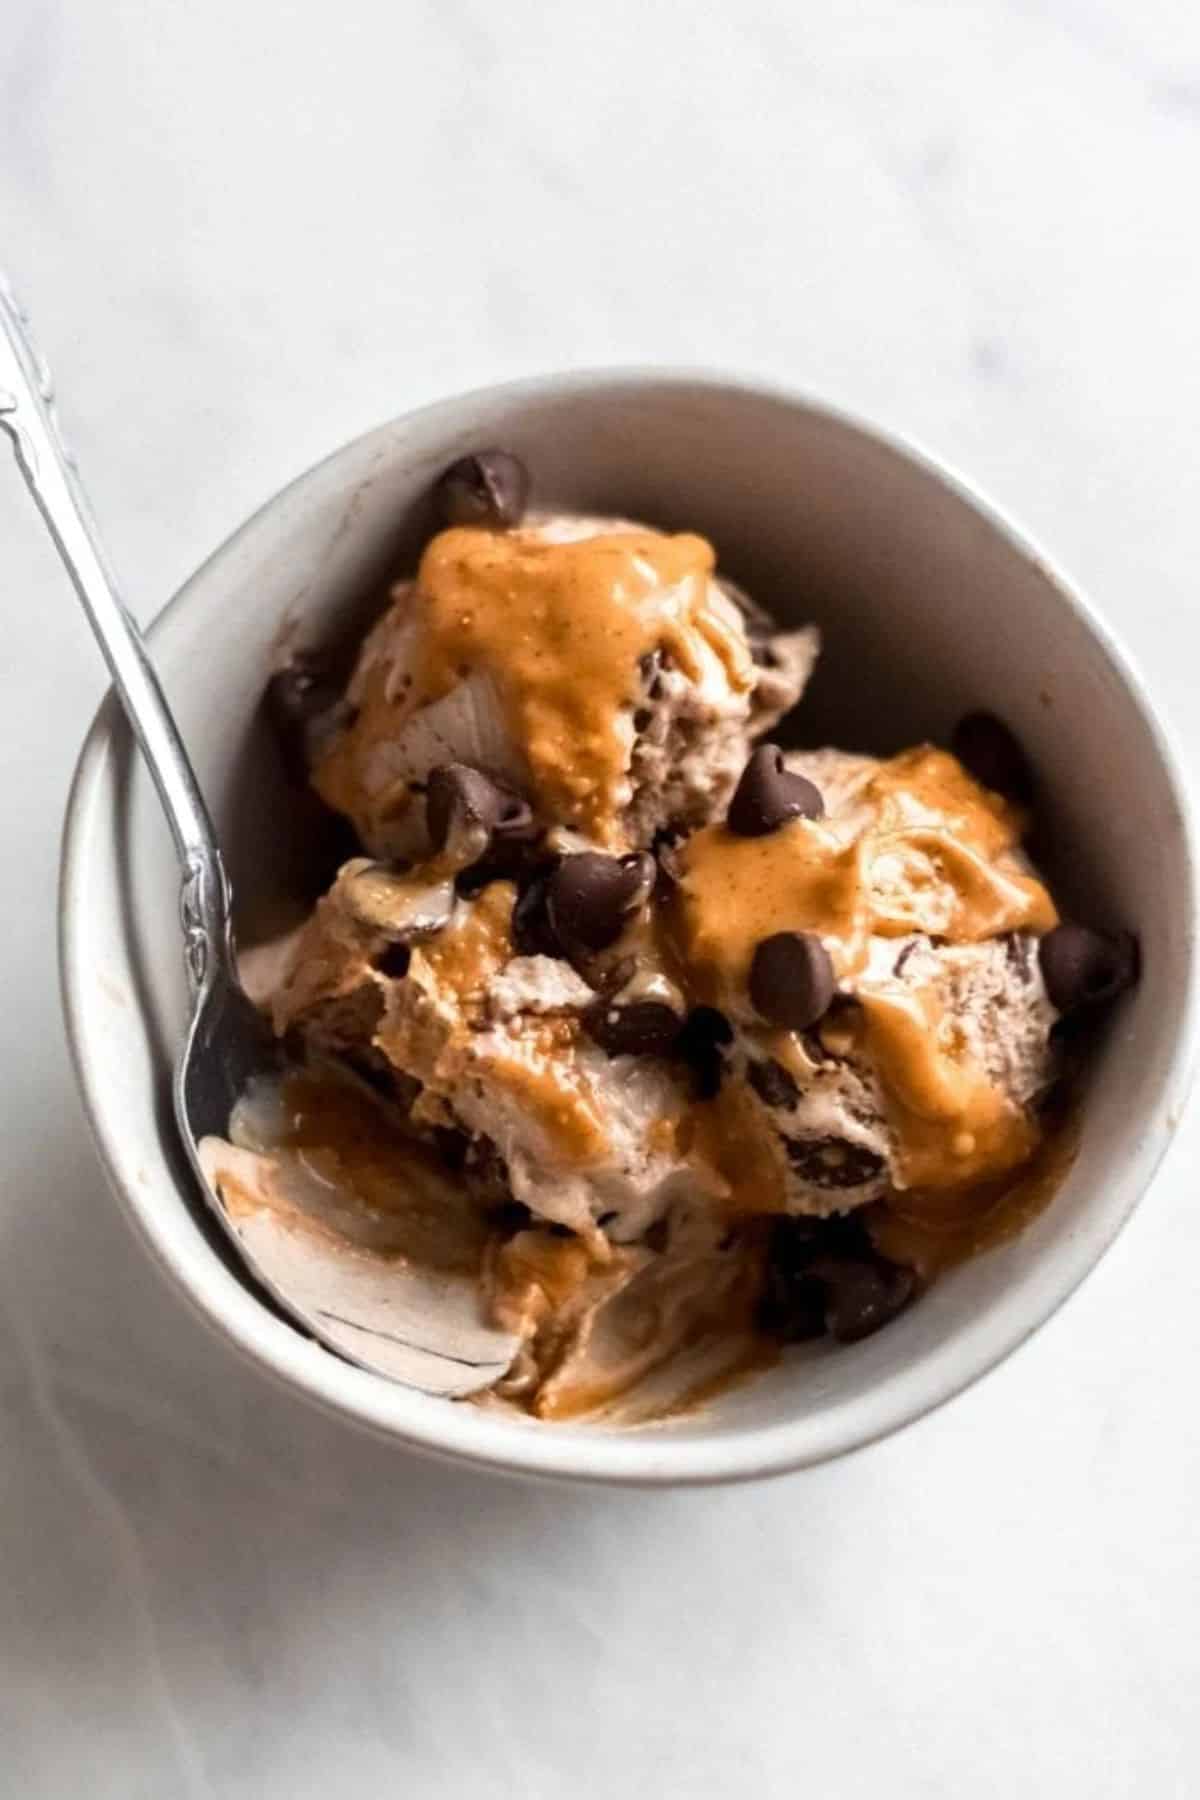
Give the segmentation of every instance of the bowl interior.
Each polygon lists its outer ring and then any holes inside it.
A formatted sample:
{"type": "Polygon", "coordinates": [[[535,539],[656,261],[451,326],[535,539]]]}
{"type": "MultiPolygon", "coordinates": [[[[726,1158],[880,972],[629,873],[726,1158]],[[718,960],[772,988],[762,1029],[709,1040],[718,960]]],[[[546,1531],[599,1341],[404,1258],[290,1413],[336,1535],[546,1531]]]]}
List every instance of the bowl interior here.
{"type": "Polygon", "coordinates": [[[587,1427],[536,1428],[415,1395],[339,1363],[264,1309],[245,1286],[192,1191],[174,1142],[167,1085],[186,1010],[173,851],[153,793],[110,700],[92,730],[73,795],[64,865],[63,950],[68,1023],[87,1103],[111,1176],[152,1248],[196,1304],[259,1361],[321,1401],[414,1443],[511,1467],[602,1478],[715,1479],[798,1465],[877,1436],[953,1393],[1026,1336],[1081,1279],[1127,1216],[1166,1144],[1184,1091],[1191,1016],[1192,874],[1187,833],[1169,757],[1123,663],[1055,576],[993,517],[917,457],[822,409],[740,386],[680,378],[584,376],[521,384],[450,401],[358,439],[280,494],[202,568],[153,628],[152,650],[228,851],[244,937],[256,937],[288,917],[326,852],[317,817],[296,806],[256,712],[263,685],[283,642],[350,642],[380,606],[388,576],[410,569],[428,529],[429,482],[452,456],[490,442],[515,447],[535,471],[536,500],[700,530],[716,543],[722,568],[785,621],[819,623],[826,649],[797,730],[803,741],[882,750],[945,735],[962,711],[984,705],[1005,714],[1040,772],[1040,853],[1060,892],[1092,921],[1136,928],[1144,946],[1144,979],[1115,1019],[1090,1075],[1079,1157],[1054,1203],[1021,1238],[958,1269],[884,1333],[850,1349],[797,1351],[766,1377],[726,1396],[704,1417],[626,1434],[587,1427]]]}

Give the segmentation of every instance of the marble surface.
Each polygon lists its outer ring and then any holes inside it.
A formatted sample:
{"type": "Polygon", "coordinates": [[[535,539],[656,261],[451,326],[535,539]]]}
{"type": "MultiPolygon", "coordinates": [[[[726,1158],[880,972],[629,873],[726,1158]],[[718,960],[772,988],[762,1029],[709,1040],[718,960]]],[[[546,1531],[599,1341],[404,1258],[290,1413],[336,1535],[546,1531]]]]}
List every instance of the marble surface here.
{"type": "MultiPolygon", "coordinates": [[[[134,606],[146,618],[250,508],[336,442],[439,392],[554,365],[652,360],[742,367],[804,385],[922,438],[1009,504],[1087,586],[1141,661],[1190,758],[1199,756],[1195,418],[1200,414],[1200,267],[1191,217],[1200,169],[1200,11],[1188,0],[881,0],[584,6],[474,0],[206,0],[5,0],[0,48],[0,256],[21,283],[58,372],[69,428],[134,606]]],[[[4,608],[0,1068],[0,1795],[124,1800],[338,1794],[793,1796],[1190,1796],[1200,1761],[1200,1590],[1199,1136],[1194,1111],[1148,1202],[1096,1276],[1034,1343],[975,1391],[907,1434],[838,1465],[756,1488],[677,1496],[536,1489],[446,1470],[361,1439],[276,1392],[189,1317],[136,1247],[103,1186],[69,1079],[53,958],[57,835],[74,752],[102,687],[97,656],[14,471],[0,475],[0,590],[4,608]]]]}

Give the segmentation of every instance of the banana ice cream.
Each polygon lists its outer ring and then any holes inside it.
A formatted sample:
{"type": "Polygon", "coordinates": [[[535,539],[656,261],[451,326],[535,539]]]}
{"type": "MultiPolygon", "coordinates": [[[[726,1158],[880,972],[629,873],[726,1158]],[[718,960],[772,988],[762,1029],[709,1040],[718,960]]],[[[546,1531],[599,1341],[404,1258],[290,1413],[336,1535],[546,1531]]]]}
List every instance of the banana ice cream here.
{"type": "Polygon", "coordinates": [[[604,849],[645,848],[664,827],[689,827],[714,817],[729,797],[752,742],[797,702],[816,655],[815,631],[750,635],[744,613],[716,575],[712,547],[694,534],[668,534],[617,521],[550,514],[503,532],[468,526],[448,528],[431,540],[414,579],[395,588],[390,605],[366,641],[348,689],[349,719],[313,769],[317,792],[352,821],[364,846],[377,857],[413,856],[425,848],[423,790],[432,768],[462,762],[503,778],[526,797],[539,821],[574,831],[604,849]]]}
{"type": "MultiPolygon", "coordinates": [[[[965,721],[953,751],[924,744],[884,760],[839,751],[787,752],[762,740],[799,701],[819,647],[814,630],[782,631],[724,577],[703,537],[614,520],[525,511],[529,479],[516,459],[492,451],[454,465],[437,491],[445,522],[364,643],[345,693],[283,671],[274,711],[301,728],[316,792],[354,826],[363,854],[346,862],[302,929],[258,966],[263,1008],[306,1079],[353,1089],[354,1132],[406,1142],[454,1182],[454,1218],[469,1221],[471,1278],[495,1358],[484,1399],[555,1419],[675,1405],[803,1337],[854,1341],[885,1324],[920,1292],[940,1261],[902,1226],[936,1224],[948,1256],[979,1245],[1041,1159],[1065,1073],[1062,1019],[1087,1020],[1136,974],[1134,945],[1064,921],[1022,845],[1030,819],[1028,770],[1010,733],[986,714],[965,721]]],[[[216,1186],[267,1205],[297,1147],[286,1128],[210,1155],[216,1186]]],[[[371,1207],[406,1205],[400,1173],[371,1187],[371,1207]]],[[[355,1162],[331,1142],[323,1169],[355,1162]]]]}

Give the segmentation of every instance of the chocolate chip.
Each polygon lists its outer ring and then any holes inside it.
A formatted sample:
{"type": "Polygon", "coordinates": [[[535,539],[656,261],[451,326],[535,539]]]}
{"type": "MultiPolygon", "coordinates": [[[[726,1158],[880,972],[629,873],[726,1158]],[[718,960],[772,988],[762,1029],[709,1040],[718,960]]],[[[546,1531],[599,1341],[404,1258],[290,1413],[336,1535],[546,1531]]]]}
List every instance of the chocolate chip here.
{"type": "Polygon", "coordinates": [[[526,1204],[514,1199],[501,1199],[486,1210],[487,1223],[496,1231],[507,1237],[515,1236],[519,1232],[529,1229],[533,1224],[533,1214],[526,1204]]]}
{"type": "Polygon", "coordinates": [[[760,942],[753,955],[749,981],[750,998],[757,1012],[768,1022],[795,1030],[804,1030],[823,1016],[835,994],[835,980],[831,959],[820,939],[813,934],[782,931],[760,942]]]}
{"type": "Polygon", "coordinates": [[[860,1341],[890,1322],[912,1299],[916,1286],[913,1271],[878,1256],[860,1259],[819,1256],[810,1266],[810,1276],[823,1282],[826,1290],[825,1321],[830,1334],[841,1343],[848,1344],[860,1341]]]}
{"type": "Polygon", "coordinates": [[[824,1190],[836,1190],[859,1187],[879,1179],[884,1171],[884,1158],[865,1147],[841,1138],[826,1136],[819,1138],[798,1139],[788,1138],[784,1140],[787,1156],[798,1177],[811,1187],[824,1190]]]}
{"type": "Polygon", "coordinates": [[[411,961],[411,951],[408,945],[400,942],[389,944],[372,959],[372,967],[381,974],[392,979],[402,979],[407,976],[411,961]]]}
{"type": "Polygon", "coordinates": [[[969,773],[984,787],[1024,806],[1031,804],[1034,794],[1034,780],[1030,765],[1021,746],[1009,728],[1001,719],[985,710],[967,714],[955,728],[951,741],[951,749],[969,773]]]}
{"type": "Polygon", "coordinates": [[[749,1084],[765,1105],[775,1108],[789,1108],[794,1105],[799,1096],[797,1084],[788,1070],[775,1059],[769,1058],[764,1060],[753,1060],[749,1062],[746,1073],[749,1084]]]}
{"type": "Polygon", "coordinates": [[[772,1220],[768,1240],[764,1284],[757,1315],[758,1328],[789,1341],[804,1341],[825,1335],[825,1284],[809,1275],[809,1267],[828,1242],[827,1222],[815,1218],[779,1216],[772,1220]]]}
{"type": "Polygon", "coordinates": [[[724,1065],[722,1049],[732,1041],[733,1033],[730,1023],[717,1009],[702,1005],[693,1008],[687,1017],[675,1045],[675,1052],[691,1066],[695,1097],[700,1100],[711,1099],[719,1091],[724,1065]]]}
{"type": "Polygon", "coordinates": [[[530,476],[524,464],[517,456],[503,450],[489,449],[461,458],[450,465],[439,478],[434,489],[435,505],[444,524],[451,526],[484,526],[504,529],[519,524],[526,510],[530,488],[530,476]]]}
{"type": "Polygon", "coordinates": [[[343,1050],[340,1054],[340,1060],[362,1081],[382,1098],[392,1102],[396,1097],[396,1089],[391,1067],[381,1055],[369,1048],[359,1050],[343,1050]]]}
{"type": "Polygon", "coordinates": [[[619,938],[631,915],[652,891],[657,872],[653,857],[643,852],[615,858],[591,851],[566,856],[548,880],[547,901],[549,919],[555,935],[568,949],[593,952],[605,949],[619,938]]]}
{"type": "Polygon", "coordinates": [[[1043,979],[1051,1002],[1060,1013],[1104,1003],[1136,982],[1139,966],[1138,941],[1130,934],[1105,935],[1078,924],[1062,923],[1039,939],[1038,952],[1043,979]]]}
{"type": "Polygon", "coordinates": [[[763,744],[754,751],[743,772],[728,809],[727,824],[730,831],[742,837],[756,837],[769,834],[794,818],[816,819],[822,816],[824,808],[819,790],[805,776],[787,769],[782,751],[775,745],[763,744]]]}
{"type": "Polygon", "coordinates": [[[550,921],[547,900],[548,875],[537,875],[520,885],[511,920],[511,934],[514,947],[520,956],[545,956],[562,959],[567,954],[550,921]]]}
{"type": "Polygon", "coordinates": [[[268,683],[264,698],[265,710],[276,735],[290,780],[302,785],[307,782],[309,771],[334,734],[354,721],[354,709],[342,698],[341,685],[333,676],[327,659],[317,651],[296,651],[286,667],[276,672],[268,683]]]}
{"type": "Polygon", "coordinates": [[[461,762],[436,766],[429,774],[426,795],[427,830],[435,852],[448,851],[459,868],[478,862],[492,846],[529,841],[538,834],[530,806],[513,788],[479,769],[461,762]]]}
{"type": "Polygon", "coordinates": [[[827,1290],[821,1281],[805,1274],[788,1273],[769,1263],[758,1307],[756,1321],[760,1330],[789,1342],[809,1341],[824,1336],[826,1331],[825,1307],[827,1290]]]}
{"type": "Polygon", "coordinates": [[[622,1055],[670,1055],[679,1037],[682,1019],[669,1005],[657,1000],[635,1000],[627,1002],[601,996],[587,1008],[582,1016],[584,1026],[591,1038],[611,1057],[622,1055]]]}
{"type": "Polygon", "coordinates": [[[640,734],[644,733],[652,721],[653,715],[649,708],[638,708],[633,715],[634,731],[640,734]]]}
{"type": "Polygon", "coordinates": [[[434,1126],[433,1131],[434,1142],[440,1159],[446,1168],[456,1173],[461,1172],[465,1165],[470,1139],[466,1132],[456,1127],[434,1126]]]}

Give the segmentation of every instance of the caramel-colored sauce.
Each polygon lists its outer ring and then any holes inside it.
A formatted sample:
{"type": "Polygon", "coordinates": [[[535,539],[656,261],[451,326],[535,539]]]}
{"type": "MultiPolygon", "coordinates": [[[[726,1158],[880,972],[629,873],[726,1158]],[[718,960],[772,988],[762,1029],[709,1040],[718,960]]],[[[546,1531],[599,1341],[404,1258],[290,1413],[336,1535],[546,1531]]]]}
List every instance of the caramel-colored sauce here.
{"type": "Polygon", "coordinates": [[[923,1283],[931,1280],[948,1267],[1017,1236],[1050,1204],[1067,1174],[1078,1150],[1077,1120],[1060,1116],[1049,1121],[1024,1165],[1004,1175],[964,1188],[916,1188],[893,1194],[868,1209],[865,1216],[874,1242],[883,1254],[916,1270],[923,1283]]]}
{"type": "Polygon", "coordinates": [[[461,1007],[470,1008],[480,1005],[492,980],[511,956],[511,919],[517,893],[511,882],[494,882],[485,887],[469,908],[461,908],[450,924],[430,939],[414,948],[414,953],[438,987],[449,992],[461,1007]]]}
{"type": "Polygon", "coordinates": [[[713,1098],[695,1103],[684,1117],[678,1132],[679,1149],[691,1160],[701,1180],[715,1188],[714,1198],[732,1215],[776,1213],[785,1209],[786,1155],[775,1131],[765,1129],[760,1107],[744,1084],[727,1078],[713,1098]]]}
{"type": "Polygon", "coordinates": [[[488,1238],[487,1226],[466,1192],[452,1182],[430,1153],[403,1131],[374,1100],[346,1081],[314,1072],[290,1074],[283,1086],[283,1106],[286,1128],[274,1150],[284,1165],[293,1156],[325,1184],[343,1209],[358,1208],[368,1217],[387,1221],[389,1249],[423,1266],[448,1272],[478,1273],[488,1238]]]}
{"type": "Polygon", "coordinates": [[[995,1085],[942,1015],[937,996],[928,990],[904,988],[898,981],[859,986],[861,1046],[879,1076],[895,1141],[897,1180],[906,1187],[938,1189],[959,1188],[1004,1174],[1027,1160],[1037,1143],[1037,1131],[1028,1114],[995,1085]]]}
{"type": "Polygon", "coordinates": [[[868,894],[862,871],[863,852],[859,843],[845,844],[820,821],[795,820],[769,836],[742,839],[721,824],[707,827],[686,841],[680,857],[684,871],[678,892],[677,917],[681,953],[699,997],[718,1007],[745,997],[754,949],[762,939],[784,929],[817,933],[830,948],[839,977],[851,976],[861,964],[870,925],[868,894]]]}
{"type": "Polygon", "coordinates": [[[583,1078],[575,1056],[581,1033],[575,1019],[542,1020],[535,1029],[525,1029],[513,1042],[512,1054],[502,1057],[488,1056],[488,1080],[493,1092],[503,1093],[524,1116],[536,1124],[560,1158],[579,1166],[604,1160],[610,1143],[589,1086],[583,1078]]]}
{"type": "MultiPolygon", "coordinates": [[[[948,943],[970,943],[1013,931],[1045,932],[1058,919],[1050,894],[1017,858],[1024,814],[975,782],[950,753],[923,745],[879,765],[844,815],[827,821],[797,820],[759,839],[739,837],[721,823],[696,833],[683,847],[673,928],[701,999],[745,1011],[753,952],[761,940],[783,930],[815,933],[829,950],[840,985],[861,1003],[856,1024],[830,1024],[871,1063],[883,1090],[896,1143],[899,1177],[908,1184],[948,1189],[995,1177],[1029,1158],[1038,1135],[1025,1113],[992,1083],[940,1012],[937,997],[896,981],[871,981],[863,976],[870,938],[922,933],[948,943]]],[[[753,1119],[732,1117],[722,1122],[734,1145],[716,1165],[739,1192],[771,1191],[769,1166],[754,1151],[753,1119]]],[[[780,1049],[776,1032],[774,1055],[787,1066],[794,1059],[780,1049]]]]}
{"type": "MultiPolygon", "coordinates": [[[[638,659],[663,649],[693,681],[716,669],[736,692],[753,684],[753,669],[739,615],[713,582],[714,551],[702,537],[635,529],[609,531],[569,541],[554,541],[534,529],[495,532],[480,528],[454,528],[438,534],[425,549],[415,586],[399,602],[416,617],[410,683],[395,695],[381,671],[363,684],[359,718],[318,772],[318,785],[332,804],[343,804],[354,795],[358,751],[388,738],[413,709],[442,697],[470,675],[486,677],[495,689],[513,742],[524,752],[533,799],[547,816],[585,831],[602,845],[619,846],[631,739],[630,711],[640,700],[643,679],[638,659]]],[[[400,790],[394,804],[407,804],[400,790]]]]}
{"type": "Polygon", "coordinates": [[[847,818],[827,822],[799,819],[764,837],[741,838],[719,823],[696,833],[683,847],[678,917],[681,948],[715,1003],[744,996],[753,949],[763,938],[782,930],[814,932],[828,945],[840,980],[853,976],[862,965],[868,935],[898,936],[920,931],[951,943],[971,942],[1013,931],[1046,931],[1058,920],[1052,900],[1042,883],[1022,869],[1014,855],[1025,820],[1018,810],[974,782],[952,755],[925,745],[883,763],[865,786],[847,818]]]}

